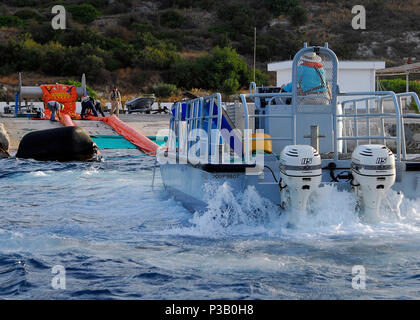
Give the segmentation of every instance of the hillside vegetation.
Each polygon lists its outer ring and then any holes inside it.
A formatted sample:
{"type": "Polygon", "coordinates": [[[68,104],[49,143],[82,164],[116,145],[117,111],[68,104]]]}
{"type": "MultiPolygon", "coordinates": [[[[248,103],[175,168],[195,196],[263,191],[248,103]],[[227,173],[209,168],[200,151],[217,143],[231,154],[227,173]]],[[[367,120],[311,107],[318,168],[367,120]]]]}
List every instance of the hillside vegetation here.
{"type": "Polygon", "coordinates": [[[220,91],[229,94],[247,86],[253,78],[252,64],[254,27],[258,29],[256,82],[267,84],[274,82],[265,71],[267,62],[289,59],[301,48],[303,42],[320,45],[327,41],[341,59],[384,59],[390,65],[402,64],[405,57],[420,57],[419,0],[361,0],[356,3],[365,5],[367,12],[367,30],[353,30],[351,26],[353,1],[323,0],[172,0],[150,1],[125,0],[119,1],[97,0],[81,1],[7,0],[0,3],[0,75],[10,80],[17,71],[29,73],[35,78],[79,79],[82,73],[86,73],[90,84],[107,91],[114,83],[127,92],[163,92],[167,95],[175,94],[179,89],[199,88],[211,91],[220,91]],[[53,30],[51,26],[51,7],[56,4],[64,5],[67,10],[67,30],[53,30]]]}

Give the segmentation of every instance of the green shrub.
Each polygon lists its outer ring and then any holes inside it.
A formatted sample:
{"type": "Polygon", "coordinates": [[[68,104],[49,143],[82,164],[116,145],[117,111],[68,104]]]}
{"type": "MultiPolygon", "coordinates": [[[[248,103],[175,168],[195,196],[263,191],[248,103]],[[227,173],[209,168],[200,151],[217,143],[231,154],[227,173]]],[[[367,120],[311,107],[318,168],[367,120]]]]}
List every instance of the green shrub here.
{"type": "Polygon", "coordinates": [[[238,91],[240,85],[238,80],[234,78],[230,78],[225,80],[224,81],[221,88],[222,92],[228,95],[230,95],[238,91]]]}
{"type": "Polygon", "coordinates": [[[105,11],[105,14],[111,15],[120,14],[125,14],[130,11],[131,3],[131,1],[123,1],[120,0],[116,1],[110,2],[105,11]]]}
{"type": "Polygon", "coordinates": [[[157,46],[147,46],[142,50],[141,50],[137,56],[138,64],[145,69],[149,70],[154,69],[162,70],[167,69],[179,58],[179,53],[175,52],[175,48],[161,41],[157,46]]]}
{"type": "Polygon", "coordinates": [[[171,10],[165,12],[160,15],[160,24],[163,26],[171,28],[178,28],[182,26],[186,21],[185,17],[181,15],[177,12],[175,10],[171,10]]]}
{"type": "Polygon", "coordinates": [[[44,20],[45,20],[45,18],[37,12],[33,10],[29,9],[23,9],[18,11],[13,15],[23,20],[34,20],[40,22],[44,20]]]}
{"type": "MultiPolygon", "coordinates": [[[[109,1],[110,0],[82,0],[84,1],[79,1],[79,4],[89,4],[97,8],[104,8],[108,5],[109,1]]],[[[120,0],[119,2],[121,2],[120,0]]]]}
{"type": "Polygon", "coordinates": [[[227,26],[225,25],[213,25],[215,26],[210,26],[208,29],[208,31],[213,33],[222,34],[226,33],[228,30],[227,26]]]}
{"type": "MultiPolygon", "coordinates": [[[[249,82],[249,73],[246,64],[234,49],[227,47],[224,48],[216,47],[209,53],[196,59],[179,59],[173,64],[165,75],[166,80],[176,84],[178,86],[186,89],[197,88],[201,88],[219,91],[229,94],[244,86],[248,86],[249,82]]],[[[257,71],[258,77],[263,78],[262,73],[257,71]]]]}
{"type": "Polygon", "coordinates": [[[159,41],[151,32],[146,32],[142,33],[138,33],[136,36],[136,37],[133,42],[136,48],[141,50],[148,46],[150,47],[154,47],[159,45],[160,42],[159,41]]]}
{"type": "Polygon", "coordinates": [[[167,9],[176,7],[181,9],[186,8],[193,8],[198,7],[205,10],[209,10],[213,8],[217,4],[218,0],[161,0],[160,3],[160,9],[167,9]]]}
{"type": "Polygon", "coordinates": [[[196,71],[196,66],[194,60],[181,58],[176,60],[164,74],[165,81],[170,82],[175,84],[179,87],[187,89],[195,88],[199,87],[199,77],[196,71]]]}
{"type": "MultiPolygon", "coordinates": [[[[396,93],[401,93],[406,92],[406,80],[404,79],[393,79],[391,80],[381,80],[381,83],[385,90],[389,91],[393,91],[396,93]]],[[[411,91],[416,92],[419,96],[420,94],[420,82],[416,81],[409,81],[409,91],[411,91]]]]}
{"type": "Polygon", "coordinates": [[[14,6],[19,7],[32,7],[38,4],[37,1],[33,0],[14,0],[13,3],[14,6]]]}
{"type": "Polygon", "coordinates": [[[180,8],[187,8],[194,7],[197,1],[195,0],[161,0],[160,9],[165,9],[177,7],[180,8]]]}
{"type": "Polygon", "coordinates": [[[31,43],[24,41],[16,42],[12,41],[7,46],[9,59],[2,55],[5,64],[12,64],[14,71],[37,71],[42,63],[42,51],[40,47],[31,43]]]}
{"type": "Polygon", "coordinates": [[[153,31],[153,26],[149,23],[148,22],[144,23],[140,23],[134,22],[129,26],[131,30],[133,30],[139,33],[149,32],[153,31]]]}
{"type": "Polygon", "coordinates": [[[94,46],[105,45],[103,36],[97,32],[85,26],[84,28],[72,27],[71,29],[55,31],[52,35],[53,39],[65,46],[71,47],[75,47],[80,46],[83,44],[90,44],[94,46]]]}
{"type": "Polygon", "coordinates": [[[225,47],[229,47],[231,46],[231,42],[227,32],[223,34],[220,34],[215,37],[214,36],[213,42],[213,46],[225,47]]]}
{"type": "Polygon", "coordinates": [[[133,85],[134,85],[141,88],[147,86],[149,83],[150,85],[150,74],[149,74],[146,72],[140,72],[140,73],[133,77],[133,85]]]}
{"type": "MultiPolygon", "coordinates": [[[[259,69],[256,69],[255,76],[255,82],[257,85],[258,86],[269,85],[269,78],[268,74],[263,72],[259,69]]],[[[250,69],[248,73],[248,82],[252,82],[254,81],[253,70],[254,69],[250,69]]]]}
{"type": "Polygon", "coordinates": [[[58,43],[49,43],[48,46],[43,46],[43,62],[41,66],[41,70],[45,73],[50,74],[65,75],[63,71],[64,69],[66,57],[66,49],[58,43]]]}
{"type": "MultiPolygon", "coordinates": [[[[301,48],[303,40],[298,34],[287,33],[283,31],[279,31],[281,32],[276,32],[270,35],[261,35],[257,40],[257,57],[258,61],[280,60],[284,60],[289,59],[295,55],[301,48]]],[[[248,38],[242,41],[238,49],[238,52],[244,55],[253,55],[253,38],[248,38]]]]}
{"type": "Polygon", "coordinates": [[[231,34],[232,38],[239,40],[238,37],[241,34],[246,35],[250,37],[253,36],[254,28],[255,24],[254,17],[254,12],[249,9],[241,4],[236,4],[225,7],[221,6],[217,12],[218,18],[225,23],[227,29],[231,34]]]}
{"type": "Polygon", "coordinates": [[[336,43],[332,49],[335,53],[339,59],[343,60],[346,59],[350,60],[354,57],[357,50],[357,48],[351,43],[346,43],[348,42],[344,43],[336,43]]]}
{"type": "Polygon", "coordinates": [[[216,90],[220,90],[224,84],[225,80],[229,79],[236,80],[240,86],[246,85],[248,81],[247,67],[245,62],[240,57],[238,53],[234,49],[227,47],[224,48],[216,47],[208,54],[197,59],[195,63],[196,65],[196,71],[199,76],[200,74],[199,82],[202,82],[196,87],[207,88],[216,90]]]}
{"type": "MultiPolygon", "coordinates": [[[[404,79],[393,79],[391,80],[381,80],[381,83],[385,90],[389,91],[393,91],[396,93],[402,93],[406,92],[406,80],[404,79]]],[[[409,81],[409,91],[412,92],[416,92],[419,96],[420,94],[420,81],[409,81]]],[[[410,106],[408,107],[412,110],[418,111],[419,106],[416,107],[416,104],[414,100],[412,100],[410,106]]]]}
{"type": "Polygon", "coordinates": [[[307,13],[306,9],[300,6],[296,6],[290,10],[290,20],[292,24],[292,25],[297,26],[304,25],[307,21],[308,20],[307,13]]]}
{"type": "Polygon", "coordinates": [[[289,14],[293,8],[297,7],[299,4],[299,0],[264,0],[266,6],[270,9],[274,16],[278,16],[282,14],[289,14]]]}
{"type": "MultiPolygon", "coordinates": [[[[78,87],[80,87],[82,86],[81,82],[80,82],[73,80],[63,80],[59,81],[60,84],[71,85],[78,87]]],[[[86,89],[89,93],[89,94],[92,98],[96,99],[98,98],[98,94],[91,88],[87,86],[86,89]]]]}
{"type": "Polygon", "coordinates": [[[105,66],[104,60],[102,58],[95,55],[89,55],[81,59],[77,69],[78,69],[78,72],[81,76],[81,74],[85,73],[88,80],[97,80],[96,78],[98,74],[105,66]]]}
{"type": "Polygon", "coordinates": [[[160,83],[152,88],[151,91],[153,93],[158,97],[161,98],[167,98],[174,94],[178,94],[179,91],[176,85],[164,83],[160,83]]]}
{"type": "Polygon", "coordinates": [[[67,9],[71,12],[73,19],[74,20],[83,23],[89,23],[93,21],[101,15],[100,13],[93,5],[89,4],[82,4],[78,5],[71,5],[67,6],[67,9]]]}
{"type": "Polygon", "coordinates": [[[32,26],[31,27],[28,31],[36,42],[43,44],[47,43],[56,37],[64,32],[67,32],[67,30],[54,30],[51,26],[51,22],[46,22],[44,23],[36,24],[32,26]]]}
{"type": "Polygon", "coordinates": [[[133,46],[122,42],[118,45],[116,45],[111,49],[103,53],[110,56],[105,58],[106,65],[106,69],[111,70],[115,70],[121,68],[128,67],[132,67],[134,64],[134,60],[136,55],[136,51],[133,46]]]}
{"type": "Polygon", "coordinates": [[[16,16],[4,15],[2,16],[0,16],[0,27],[16,27],[14,28],[22,27],[26,25],[25,21],[16,16]]]}

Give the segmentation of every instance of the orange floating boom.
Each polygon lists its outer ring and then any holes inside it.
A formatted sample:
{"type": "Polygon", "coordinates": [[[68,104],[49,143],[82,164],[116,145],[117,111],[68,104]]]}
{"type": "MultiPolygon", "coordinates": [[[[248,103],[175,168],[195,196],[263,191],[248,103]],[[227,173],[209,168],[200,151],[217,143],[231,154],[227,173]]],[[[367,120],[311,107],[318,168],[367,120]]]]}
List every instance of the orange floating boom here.
{"type": "Polygon", "coordinates": [[[70,116],[67,114],[62,113],[61,115],[60,113],[60,121],[64,126],[69,127],[75,126],[75,125],[70,116]]]}
{"type": "Polygon", "coordinates": [[[148,138],[144,135],[140,133],[133,128],[128,125],[115,116],[111,116],[104,118],[95,118],[95,120],[99,120],[99,119],[103,121],[109,125],[119,134],[141,149],[145,153],[149,153],[152,155],[156,155],[156,151],[161,147],[155,143],[148,138]]]}

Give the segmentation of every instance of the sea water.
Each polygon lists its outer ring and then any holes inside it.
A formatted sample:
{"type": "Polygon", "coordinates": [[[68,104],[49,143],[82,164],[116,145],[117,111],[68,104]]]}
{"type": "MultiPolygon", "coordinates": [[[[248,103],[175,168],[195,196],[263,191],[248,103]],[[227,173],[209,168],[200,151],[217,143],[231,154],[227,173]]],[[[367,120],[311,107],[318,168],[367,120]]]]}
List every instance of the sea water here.
{"type": "Polygon", "coordinates": [[[105,161],[100,163],[65,163],[10,159],[0,161],[0,298],[7,299],[420,299],[420,202],[403,199],[399,215],[392,206],[400,197],[392,190],[387,194],[388,200],[381,209],[380,221],[373,224],[364,222],[355,210],[356,200],[352,193],[338,191],[329,185],[321,188],[311,200],[309,213],[284,213],[251,188],[235,195],[228,184],[208,186],[209,198],[207,209],[203,212],[191,213],[165,191],[157,167],[152,188],[155,160],[151,157],[129,157],[114,151],[104,153],[105,161]],[[60,274],[61,287],[53,285],[60,274]],[[55,273],[57,266],[66,273],[55,273]]]}

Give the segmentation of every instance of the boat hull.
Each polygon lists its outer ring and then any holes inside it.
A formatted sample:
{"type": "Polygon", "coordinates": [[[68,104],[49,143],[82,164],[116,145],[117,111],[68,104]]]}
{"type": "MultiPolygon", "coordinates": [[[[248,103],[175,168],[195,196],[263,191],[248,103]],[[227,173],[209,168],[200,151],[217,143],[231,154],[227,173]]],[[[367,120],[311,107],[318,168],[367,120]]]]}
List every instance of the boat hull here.
{"type": "Polygon", "coordinates": [[[189,164],[166,164],[160,166],[161,173],[164,186],[167,191],[174,196],[176,200],[181,201],[186,208],[193,211],[203,211],[207,206],[208,202],[217,191],[218,193],[218,188],[225,183],[229,185],[233,194],[243,193],[249,187],[254,187],[259,194],[270,200],[275,204],[280,205],[280,194],[278,184],[269,172],[265,174],[264,180],[262,176],[246,174],[246,166],[237,166],[231,171],[228,170],[231,165],[222,167],[218,166],[194,166],[189,164]],[[222,171],[214,171],[218,167],[222,171]]]}
{"type": "MultiPolygon", "coordinates": [[[[237,167],[233,170],[229,171],[229,165],[225,166],[218,165],[210,166],[195,166],[188,164],[165,164],[160,166],[163,183],[165,188],[176,200],[181,202],[186,208],[192,211],[201,211],[205,210],[209,201],[220,186],[227,183],[231,189],[233,194],[243,193],[247,188],[252,187],[263,197],[268,199],[276,205],[281,205],[280,194],[280,190],[276,180],[279,176],[278,171],[275,166],[270,166],[276,178],[274,178],[272,173],[265,169],[264,176],[252,175],[247,175],[244,167],[237,167]]],[[[406,198],[414,200],[420,197],[420,167],[403,164],[404,169],[397,174],[397,180],[392,188],[395,191],[403,193],[406,198]]],[[[339,190],[345,190],[350,191],[350,184],[346,182],[341,182],[337,183],[331,181],[329,170],[323,170],[322,184],[336,184],[339,190]]]]}

